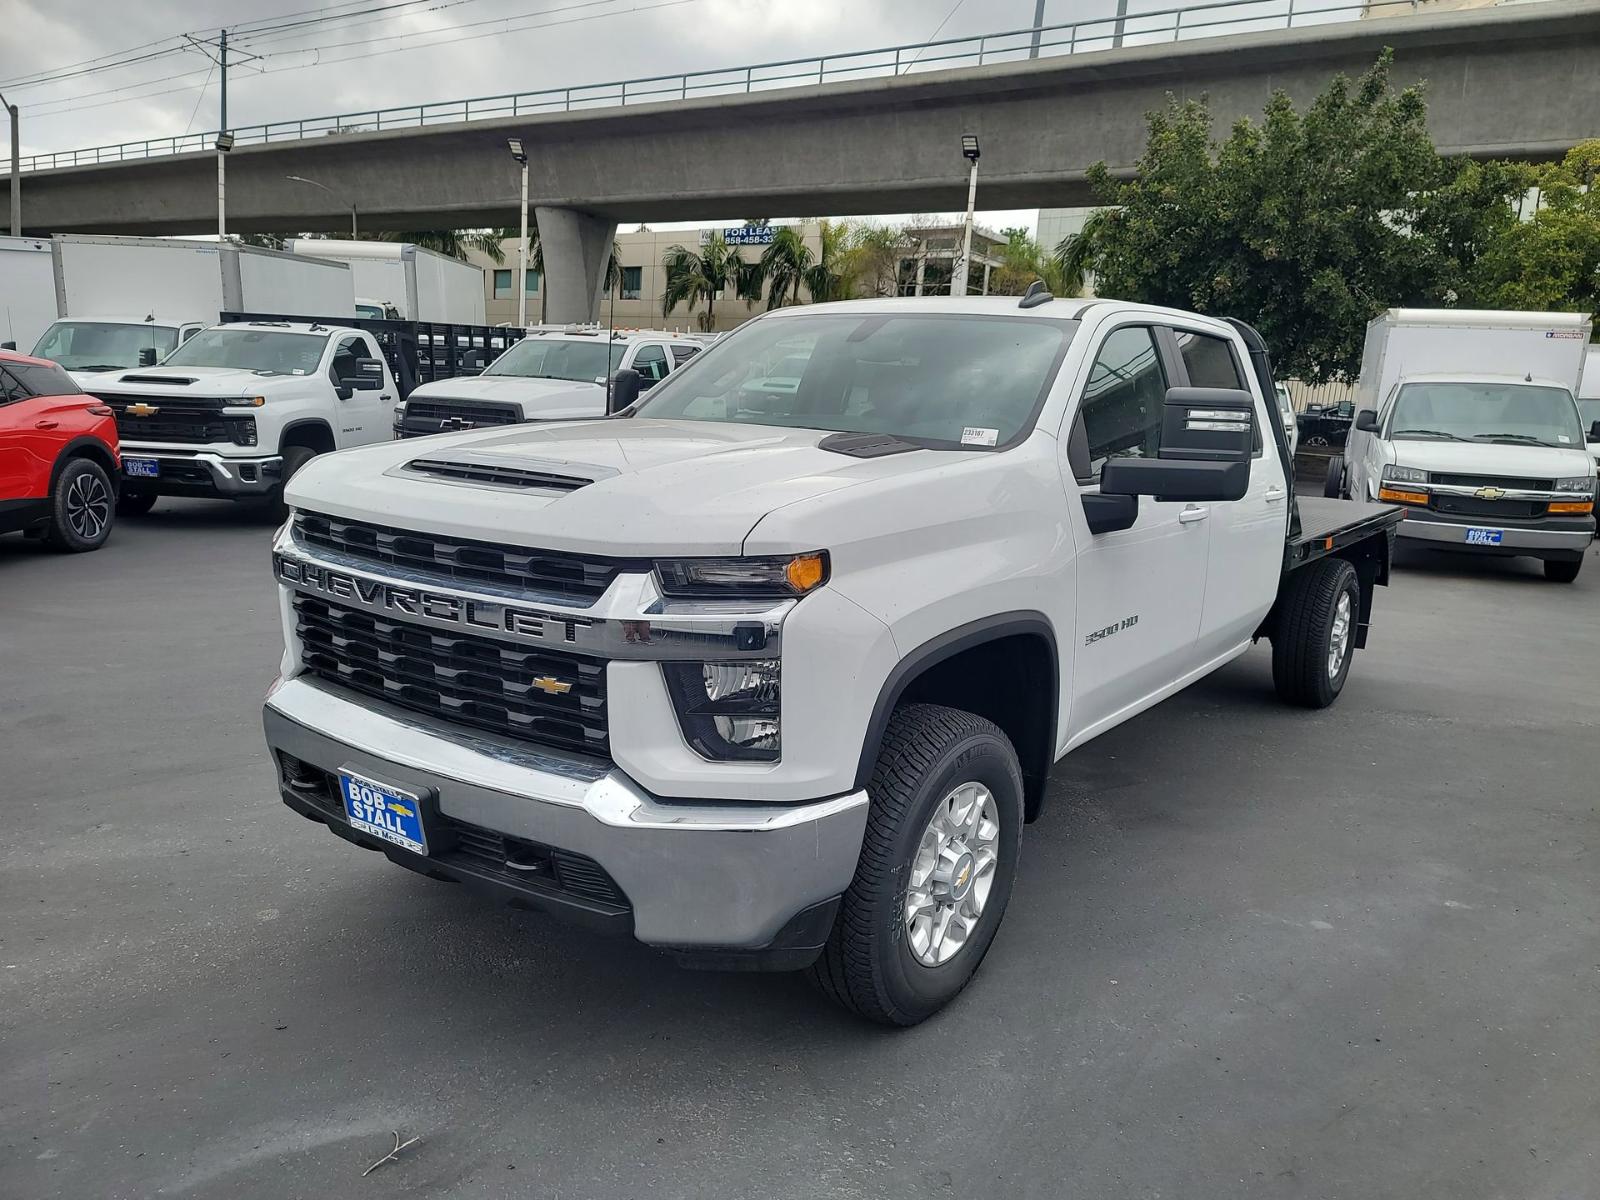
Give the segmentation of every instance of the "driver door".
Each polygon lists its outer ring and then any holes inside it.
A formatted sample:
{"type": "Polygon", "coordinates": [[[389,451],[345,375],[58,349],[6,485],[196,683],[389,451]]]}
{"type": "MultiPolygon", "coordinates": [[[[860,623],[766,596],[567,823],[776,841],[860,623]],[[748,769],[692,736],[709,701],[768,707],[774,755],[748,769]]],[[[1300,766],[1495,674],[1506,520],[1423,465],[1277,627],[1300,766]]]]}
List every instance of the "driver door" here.
{"type": "MultiPolygon", "coordinates": [[[[336,442],[340,449],[389,439],[392,434],[392,408],[396,394],[386,371],[378,376],[380,386],[368,389],[352,388],[346,398],[338,400],[336,442]]],[[[343,336],[333,350],[327,375],[336,395],[345,381],[364,377],[359,363],[364,359],[383,360],[376,346],[365,333],[343,336]]]]}

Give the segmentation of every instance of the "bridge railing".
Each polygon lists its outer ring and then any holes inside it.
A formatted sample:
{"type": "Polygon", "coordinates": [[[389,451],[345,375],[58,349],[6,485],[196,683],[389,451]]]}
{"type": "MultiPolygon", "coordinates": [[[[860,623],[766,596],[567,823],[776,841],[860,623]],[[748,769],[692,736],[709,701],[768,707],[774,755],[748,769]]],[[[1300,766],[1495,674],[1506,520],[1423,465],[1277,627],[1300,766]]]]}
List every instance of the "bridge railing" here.
{"type": "MultiPolygon", "coordinates": [[[[1415,10],[1420,0],[1218,0],[1212,3],[1163,9],[802,59],[378,109],[233,128],[234,146],[268,144],[322,137],[625,106],[635,104],[734,95],[964,67],[976,67],[1122,47],[1343,21],[1415,10]]],[[[136,160],[212,150],[219,133],[211,131],[24,156],[19,163],[23,172],[136,160]]]]}

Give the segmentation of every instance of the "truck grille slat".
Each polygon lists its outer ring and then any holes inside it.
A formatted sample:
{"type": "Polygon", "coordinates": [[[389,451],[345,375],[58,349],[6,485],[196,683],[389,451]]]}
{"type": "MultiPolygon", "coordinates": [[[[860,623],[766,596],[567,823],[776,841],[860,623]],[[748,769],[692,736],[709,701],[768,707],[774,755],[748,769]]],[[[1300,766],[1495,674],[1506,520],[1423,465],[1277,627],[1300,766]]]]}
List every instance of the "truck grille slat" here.
{"type": "Polygon", "coordinates": [[[224,416],[221,411],[224,400],[162,395],[112,396],[96,395],[113,410],[119,438],[127,441],[196,444],[230,443],[242,445],[255,445],[255,423],[252,415],[224,416]],[[144,416],[129,414],[128,407],[142,405],[156,410],[144,416]]]}
{"type": "Polygon", "coordinates": [[[293,598],[303,667],[317,677],[428,715],[521,739],[599,756],[608,756],[605,665],[553,650],[532,649],[471,635],[448,634],[350,609],[302,593],[293,598]]]}
{"type": "Polygon", "coordinates": [[[446,402],[412,399],[406,404],[405,421],[408,430],[414,432],[438,432],[442,429],[460,429],[517,423],[522,419],[519,408],[514,404],[483,401],[450,401],[446,402]]]}
{"type": "Polygon", "coordinates": [[[328,549],[373,564],[402,565],[444,582],[483,582],[541,593],[567,603],[592,605],[621,571],[647,571],[653,568],[648,560],[594,557],[521,549],[491,543],[402,530],[364,522],[349,521],[312,513],[299,513],[295,519],[296,536],[305,546],[328,549]]]}

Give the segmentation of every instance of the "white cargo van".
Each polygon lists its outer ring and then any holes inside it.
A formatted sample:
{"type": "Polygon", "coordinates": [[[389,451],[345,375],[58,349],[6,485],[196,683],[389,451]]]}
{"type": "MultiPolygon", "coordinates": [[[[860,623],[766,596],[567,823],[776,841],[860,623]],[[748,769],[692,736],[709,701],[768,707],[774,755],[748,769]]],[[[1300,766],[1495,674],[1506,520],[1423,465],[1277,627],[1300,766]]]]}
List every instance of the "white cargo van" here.
{"type": "Polygon", "coordinates": [[[91,387],[93,375],[157,363],[196,331],[217,322],[222,312],[253,311],[288,317],[354,313],[354,290],[349,269],[341,264],[266,249],[205,240],[62,235],[51,239],[55,320],[33,345],[33,355],[54,360],[73,374],[80,386],[91,387]]]}
{"type": "Polygon", "coordinates": [[[1591,330],[1591,319],[1584,314],[1393,309],[1369,323],[1353,422],[1341,469],[1330,470],[1329,493],[1399,504],[1406,509],[1398,536],[1434,548],[1539,558],[1549,579],[1567,583],[1576,578],[1595,529],[1596,469],[1574,399],[1591,330]]]}
{"type": "Polygon", "coordinates": [[[402,320],[486,325],[483,270],[454,258],[408,243],[322,239],[293,239],[285,243],[288,250],[298,254],[346,263],[352,270],[356,293],[393,310],[392,315],[402,320]]]}
{"type": "Polygon", "coordinates": [[[1587,349],[1584,368],[1577,394],[1577,402],[1589,452],[1600,466],[1600,345],[1591,344],[1587,349]]]}
{"type": "Polygon", "coordinates": [[[48,238],[0,237],[0,344],[7,348],[25,350],[32,347],[44,330],[57,317],[51,244],[48,238]]]}

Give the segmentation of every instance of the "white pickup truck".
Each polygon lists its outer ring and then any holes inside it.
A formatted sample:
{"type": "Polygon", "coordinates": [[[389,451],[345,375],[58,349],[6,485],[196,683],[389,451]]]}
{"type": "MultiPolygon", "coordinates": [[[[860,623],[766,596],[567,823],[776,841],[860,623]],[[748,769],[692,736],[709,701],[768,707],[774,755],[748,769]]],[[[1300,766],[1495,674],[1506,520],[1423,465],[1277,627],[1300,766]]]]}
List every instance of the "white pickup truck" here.
{"type": "Polygon", "coordinates": [[[459,354],[437,354],[421,374],[444,374],[449,361],[464,360],[488,345],[496,353],[517,334],[462,325],[447,328],[402,321],[368,320],[345,325],[334,319],[300,321],[267,315],[210,327],[191,337],[158,366],[96,376],[92,391],[113,409],[124,454],[118,514],[133,517],[148,512],[160,496],[218,497],[282,507],[283,484],[317,454],[391,440],[392,409],[419,377],[418,347],[422,338],[465,347],[459,354]]]}
{"type": "Polygon", "coordinates": [[[644,332],[611,333],[601,328],[535,329],[477,375],[419,386],[394,412],[394,435],[401,438],[528,421],[572,419],[603,416],[616,398],[614,383],[620,373],[638,376],[627,381],[628,399],[648,390],[705,349],[701,341],[671,334],[644,332]]]}
{"type": "Polygon", "coordinates": [[[1024,824],[1042,813],[1056,760],[1269,638],[1276,689],[1287,702],[1320,708],[1339,695],[1368,629],[1375,585],[1387,582],[1396,509],[1317,497],[1299,506],[1265,352],[1252,329],[1188,313],[1102,300],[1055,300],[1038,290],[1021,299],[896,299],[777,310],[749,322],[623,413],[605,419],[488,429],[355,451],[303,469],[288,488],[293,514],[273,544],[286,646],[263,716],[283,800],[297,812],[405,867],[664,948],[692,967],[809,970],[828,994],[873,1021],[912,1025],[946,1004],[973,976],[1012,897],[1024,824]],[[795,387],[761,387],[781,358],[795,387]]]}

